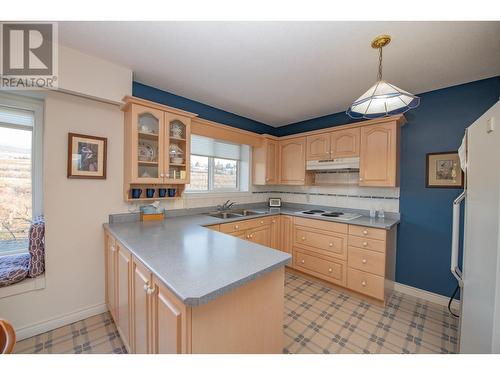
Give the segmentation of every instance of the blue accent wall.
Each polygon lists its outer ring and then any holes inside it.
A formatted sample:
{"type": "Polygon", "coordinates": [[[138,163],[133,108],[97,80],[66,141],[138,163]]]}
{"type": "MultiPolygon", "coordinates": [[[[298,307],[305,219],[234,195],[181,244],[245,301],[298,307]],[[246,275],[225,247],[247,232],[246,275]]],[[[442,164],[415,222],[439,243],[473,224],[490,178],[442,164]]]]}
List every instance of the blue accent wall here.
{"type": "Polygon", "coordinates": [[[149,86],[133,81],[132,92],[133,96],[159,103],[180,109],[198,114],[200,118],[246,130],[261,134],[265,133],[270,134],[274,133],[275,128],[260,122],[241,116],[174,94],[149,86]]]}
{"type": "MultiPolygon", "coordinates": [[[[456,284],[449,270],[451,246],[452,202],[461,191],[460,189],[433,189],[425,187],[426,161],[426,153],[458,150],[466,128],[500,99],[500,76],[483,80],[420,94],[421,102],[419,107],[406,113],[407,122],[402,129],[401,145],[400,188],[400,205],[401,221],[398,230],[396,281],[405,284],[443,295],[451,295],[456,284]]],[[[281,136],[353,122],[344,112],[291,124],[277,129],[275,134],[281,136]]]]}

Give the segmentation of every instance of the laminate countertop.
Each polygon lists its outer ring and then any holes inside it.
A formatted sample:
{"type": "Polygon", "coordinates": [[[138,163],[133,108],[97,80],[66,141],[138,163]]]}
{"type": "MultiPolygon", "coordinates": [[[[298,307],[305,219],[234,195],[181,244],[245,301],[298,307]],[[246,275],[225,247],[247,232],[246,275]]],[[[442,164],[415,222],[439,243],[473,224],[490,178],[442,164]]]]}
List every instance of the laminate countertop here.
{"type": "MultiPolygon", "coordinates": [[[[105,228],[175,294],[187,306],[197,306],[208,302],[265,274],[284,266],[292,260],[290,254],[276,250],[209,229],[204,226],[274,215],[282,214],[307,217],[290,209],[275,209],[257,208],[261,214],[231,219],[219,219],[203,214],[176,216],[167,216],[164,221],[148,222],[121,222],[104,224],[105,228]]],[[[377,219],[364,216],[347,222],[332,218],[314,217],[312,219],[342,222],[352,224],[388,229],[400,221],[391,218],[377,219]]]]}

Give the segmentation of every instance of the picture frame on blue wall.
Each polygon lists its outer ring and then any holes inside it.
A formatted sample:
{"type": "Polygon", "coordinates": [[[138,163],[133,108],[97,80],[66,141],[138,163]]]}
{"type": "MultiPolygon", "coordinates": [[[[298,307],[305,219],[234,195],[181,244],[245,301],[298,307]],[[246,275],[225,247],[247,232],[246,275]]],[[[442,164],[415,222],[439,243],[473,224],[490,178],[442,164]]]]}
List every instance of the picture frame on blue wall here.
{"type": "Polygon", "coordinates": [[[464,175],[460,165],[460,160],[457,151],[450,151],[448,152],[442,152],[428,153],[426,156],[426,188],[464,188],[464,175]]]}

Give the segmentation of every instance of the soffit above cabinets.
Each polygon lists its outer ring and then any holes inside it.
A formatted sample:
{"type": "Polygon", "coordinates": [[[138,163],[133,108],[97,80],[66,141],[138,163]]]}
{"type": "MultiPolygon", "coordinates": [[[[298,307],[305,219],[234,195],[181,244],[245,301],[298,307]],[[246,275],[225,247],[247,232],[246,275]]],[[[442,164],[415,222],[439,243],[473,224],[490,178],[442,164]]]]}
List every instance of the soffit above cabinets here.
{"type": "Polygon", "coordinates": [[[384,79],[415,94],[500,75],[500,55],[497,47],[500,43],[500,22],[61,22],[59,30],[60,43],[132,69],[136,81],[273,126],[280,126],[346,110],[355,98],[359,97],[376,78],[378,53],[368,45],[375,35],[390,34],[394,40],[384,52],[384,79]]]}

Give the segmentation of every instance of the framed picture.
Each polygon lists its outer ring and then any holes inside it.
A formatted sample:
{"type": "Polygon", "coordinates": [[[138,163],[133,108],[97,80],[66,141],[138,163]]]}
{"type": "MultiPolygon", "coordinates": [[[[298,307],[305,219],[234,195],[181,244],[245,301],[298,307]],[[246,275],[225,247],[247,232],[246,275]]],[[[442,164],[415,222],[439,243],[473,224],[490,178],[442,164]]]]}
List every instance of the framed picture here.
{"type": "Polygon", "coordinates": [[[79,134],[69,133],[68,136],[68,154],[67,177],[70,178],[95,179],[106,179],[106,165],[107,143],[107,139],[105,138],[79,134]]]}
{"type": "Polygon", "coordinates": [[[426,187],[431,188],[464,188],[464,176],[460,164],[460,160],[457,152],[451,152],[427,153],[426,170],[426,187]]]}

